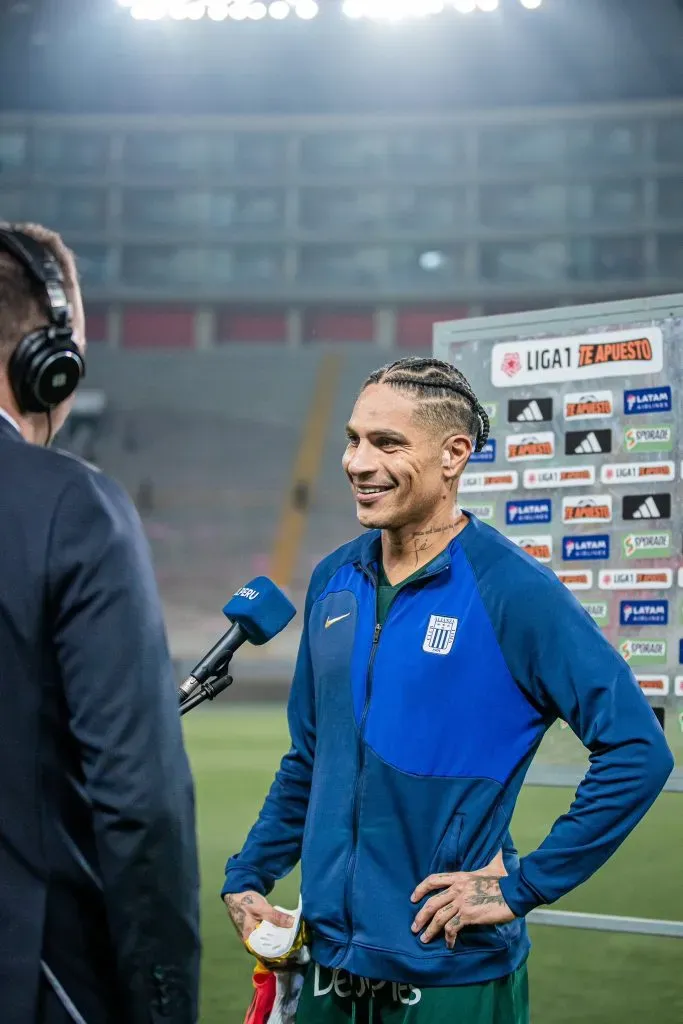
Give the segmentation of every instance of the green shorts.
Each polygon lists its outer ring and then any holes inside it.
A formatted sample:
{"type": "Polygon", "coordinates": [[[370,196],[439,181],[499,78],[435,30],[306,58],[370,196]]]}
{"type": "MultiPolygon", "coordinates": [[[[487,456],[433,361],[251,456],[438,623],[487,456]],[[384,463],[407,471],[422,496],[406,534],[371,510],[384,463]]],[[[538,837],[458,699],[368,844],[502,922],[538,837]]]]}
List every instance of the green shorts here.
{"type": "Polygon", "coordinates": [[[344,970],[325,968],[312,963],[307,972],[296,1016],[296,1024],[446,1024],[529,1024],[529,1004],[527,968],[525,963],[508,976],[485,983],[462,986],[420,989],[410,985],[387,982],[373,982],[350,975],[344,970]]]}

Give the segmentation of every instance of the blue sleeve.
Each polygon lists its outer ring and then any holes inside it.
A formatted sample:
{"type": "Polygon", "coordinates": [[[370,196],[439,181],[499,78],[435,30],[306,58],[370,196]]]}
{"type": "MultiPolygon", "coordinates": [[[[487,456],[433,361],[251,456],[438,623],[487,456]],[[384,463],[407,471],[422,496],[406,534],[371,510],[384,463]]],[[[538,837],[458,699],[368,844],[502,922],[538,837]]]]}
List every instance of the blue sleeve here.
{"type": "Polygon", "coordinates": [[[56,509],[49,549],[49,596],[55,651],[58,660],[71,732],[78,747],[82,771],[82,782],[92,813],[102,887],[121,986],[127,998],[127,1021],[134,1024],[150,1020],[150,1007],[168,1014],[169,1023],[197,1020],[199,973],[199,878],[195,830],[194,791],[177,708],[176,687],[149,550],[137,513],[124,491],[105,475],[86,471],[69,482],[56,509]]]}
{"type": "Polygon", "coordinates": [[[314,680],[310,654],[308,622],[312,605],[321,588],[317,584],[320,574],[320,566],[313,575],[306,600],[303,629],[287,710],[291,747],[282,761],[256,822],[250,831],[241,851],[229,859],[226,866],[226,876],[221,895],[251,890],[268,895],[276,881],[289,873],[300,859],[305,822],[308,808],[316,741],[314,680]]]}
{"type": "Polygon", "coordinates": [[[479,585],[510,672],[530,700],[539,707],[550,725],[558,716],[566,720],[590,752],[590,767],[568,811],[558,819],[539,848],[521,860],[519,869],[500,882],[503,895],[516,916],[523,916],[541,904],[550,904],[589,878],[611,856],[649,809],[664,785],[675,763],[661,728],[627,665],[574,597],[553,575],[522,563],[522,572],[515,573],[516,566],[499,564],[487,572],[479,585]]]}

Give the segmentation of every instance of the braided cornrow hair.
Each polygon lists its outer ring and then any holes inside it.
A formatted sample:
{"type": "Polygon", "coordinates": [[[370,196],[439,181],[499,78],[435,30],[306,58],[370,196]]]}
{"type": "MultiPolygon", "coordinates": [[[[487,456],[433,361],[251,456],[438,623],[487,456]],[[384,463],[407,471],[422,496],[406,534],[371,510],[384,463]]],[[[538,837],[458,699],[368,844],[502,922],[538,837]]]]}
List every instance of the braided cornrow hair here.
{"type": "Polygon", "coordinates": [[[418,399],[423,419],[443,429],[448,429],[455,418],[473,440],[474,450],[479,453],[485,445],[490,431],[490,423],[486,413],[465,376],[452,364],[432,358],[408,357],[385,365],[372,373],[363,384],[361,391],[372,384],[385,383],[414,396],[418,399]]]}

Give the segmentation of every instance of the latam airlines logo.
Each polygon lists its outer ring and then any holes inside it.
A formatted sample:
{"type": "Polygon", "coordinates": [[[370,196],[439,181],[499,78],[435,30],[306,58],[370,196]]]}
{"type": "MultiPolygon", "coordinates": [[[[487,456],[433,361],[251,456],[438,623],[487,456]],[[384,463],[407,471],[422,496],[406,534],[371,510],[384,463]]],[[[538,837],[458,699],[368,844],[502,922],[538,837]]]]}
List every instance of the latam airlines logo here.
{"type": "Polygon", "coordinates": [[[642,601],[620,601],[620,626],[668,625],[668,601],[663,600],[654,602],[642,601]]]}
{"type": "Polygon", "coordinates": [[[538,523],[550,523],[552,518],[552,504],[550,499],[539,499],[535,501],[531,500],[510,501],[506,502],[506,525],[528,525],[538,523]]]}
{"type": "Polygon", "coordinates": [[[563,537],[563,560],[568,561],[609,559],[610,555],[610,535],[584,535],[586,536],[563,537]]]}
{"type": "Polygon", "coordinates": [[[633,415],[656,412],[667,412],[672,410],[672,393],[670,385],[659,388],[645,388],[624,391],[624,414],[633,415]]]}
{"type": "Polygon", "coordinates": [[[489,439],[486,443],[481,451],[472,453],[469,460],[472,463],[490,463],[495,462],[496,456],[496,443],[495,439],[489,439]]]}

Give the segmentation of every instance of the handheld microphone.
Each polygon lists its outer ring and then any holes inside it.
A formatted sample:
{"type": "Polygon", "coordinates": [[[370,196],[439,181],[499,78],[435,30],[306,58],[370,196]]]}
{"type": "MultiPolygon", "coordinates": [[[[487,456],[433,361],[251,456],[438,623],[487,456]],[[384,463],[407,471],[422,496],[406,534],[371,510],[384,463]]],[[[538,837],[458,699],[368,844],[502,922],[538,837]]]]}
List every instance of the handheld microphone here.
{"type": "Polygon", "coordinates": [[[232,623],[230,629],[198,663],[178,690],[179,702],[185,701],[207,679],[223,673],[236,650],[247,640],[258,646],[267,642],[283,630],[296,613],[296,609],[282,591],[268,577],[258,577],[239,589],[223,609],[223,613],[232,623]]]}

